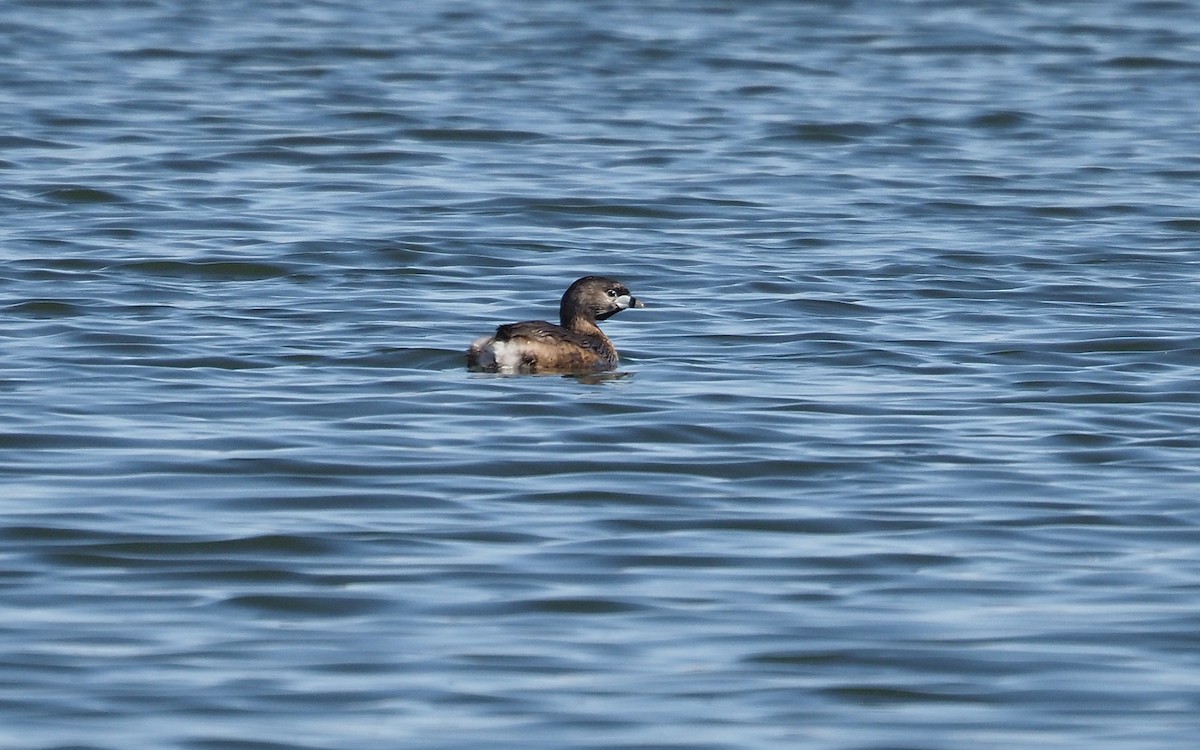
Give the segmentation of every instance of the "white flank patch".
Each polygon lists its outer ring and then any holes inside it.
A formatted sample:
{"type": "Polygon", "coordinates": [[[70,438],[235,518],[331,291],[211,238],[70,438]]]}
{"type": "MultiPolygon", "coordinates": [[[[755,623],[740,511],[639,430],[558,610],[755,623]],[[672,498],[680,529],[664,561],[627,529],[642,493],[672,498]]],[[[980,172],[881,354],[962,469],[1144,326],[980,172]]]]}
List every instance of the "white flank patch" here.
{"type": "Polygon", "coordinates": [[[497,367],[502,370],[509,371],[514,371],[518,369],[522,362],[520,347],[509,342],[497,341],[492,343],[489,349],[497,367]]]}

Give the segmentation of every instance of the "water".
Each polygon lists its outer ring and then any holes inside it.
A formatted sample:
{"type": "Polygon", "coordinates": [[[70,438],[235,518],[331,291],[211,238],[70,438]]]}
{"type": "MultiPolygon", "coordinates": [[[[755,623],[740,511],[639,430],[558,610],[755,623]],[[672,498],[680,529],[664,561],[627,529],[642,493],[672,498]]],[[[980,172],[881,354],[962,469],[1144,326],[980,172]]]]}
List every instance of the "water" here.
{"type": "Polygon", "coordinates": [[[1199,15],[1190,2],[888,3],[263,2],[257,4],[23,1],[1,5],[2,351],[0,383],[0,746],[7,748],[1012,748],[1190,747],[1200,727],[1200,210],[1199,15]],[[624,359],[614,378],[494,377],[465,372],[464,346],[499,322],[552,316],[564,286],[585,272],[618,277],[649,305],[605,324],[624,359]]]}

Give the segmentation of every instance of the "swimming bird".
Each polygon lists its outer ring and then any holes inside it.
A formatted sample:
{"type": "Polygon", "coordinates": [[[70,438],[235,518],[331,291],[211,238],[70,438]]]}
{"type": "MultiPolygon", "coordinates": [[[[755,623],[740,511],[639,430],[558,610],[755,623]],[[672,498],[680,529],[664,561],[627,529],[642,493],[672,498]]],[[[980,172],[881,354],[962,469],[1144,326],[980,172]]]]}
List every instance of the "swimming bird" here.
{"type": "Polygon", "coordinates": [[[614,369],[618,363],[618,354],[612,343],[596,324],[626,309],[644,307],[643,303],[632,296],[628,288],[620,282],[600,276],[587,276],[574,281],[562,296],[559,309],[560,325],[543,321],[529,321],[499,325],[494,335],[479,338],[470,345],[467,354],[468,368],[479,371],[509,373],[586,373],[614,369]]]}

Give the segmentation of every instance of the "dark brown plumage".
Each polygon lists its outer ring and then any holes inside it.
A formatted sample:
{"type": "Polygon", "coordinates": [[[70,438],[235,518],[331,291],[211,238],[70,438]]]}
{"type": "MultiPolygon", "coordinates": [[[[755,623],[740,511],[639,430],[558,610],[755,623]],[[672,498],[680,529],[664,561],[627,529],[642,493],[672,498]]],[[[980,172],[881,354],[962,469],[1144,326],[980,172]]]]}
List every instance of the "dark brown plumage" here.
{"type": "Polygon", "coordinates": [[[493,336],[483,337],[472,343],[467,353],[468,367],[475,370],[511,373],[583,373],[614,369],[618,362],[618,352],[596,323],[627,309],[644,307],[643,303],[632,296],[627,288],[619,282],[599,276],[588,276],[576,280],[565,292],[560,303],[560,325],[543,321],[530,321],[500,325],[493,336]]]}

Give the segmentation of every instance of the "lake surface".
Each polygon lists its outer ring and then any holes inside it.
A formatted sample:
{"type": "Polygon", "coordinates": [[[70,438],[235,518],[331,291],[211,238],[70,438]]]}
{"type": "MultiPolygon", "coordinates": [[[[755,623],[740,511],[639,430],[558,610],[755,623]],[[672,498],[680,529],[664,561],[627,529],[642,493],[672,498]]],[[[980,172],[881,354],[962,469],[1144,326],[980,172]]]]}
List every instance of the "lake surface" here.
{"type": "Polygon", "coordinates": [[[422,748],[946,749],[1191,747],[1200,728],[1200,12],[1192,2],[493,2],[212,2],[9,2],[0,5],[0,212],[0,748],[299,750],[422,748]],[[623,359],[611,377],[498,377],[466,372],[464,348],[499,323],[554,316],[563,288],[588,272],[620,278],[648,305],[604,323],[623,359]]]}

